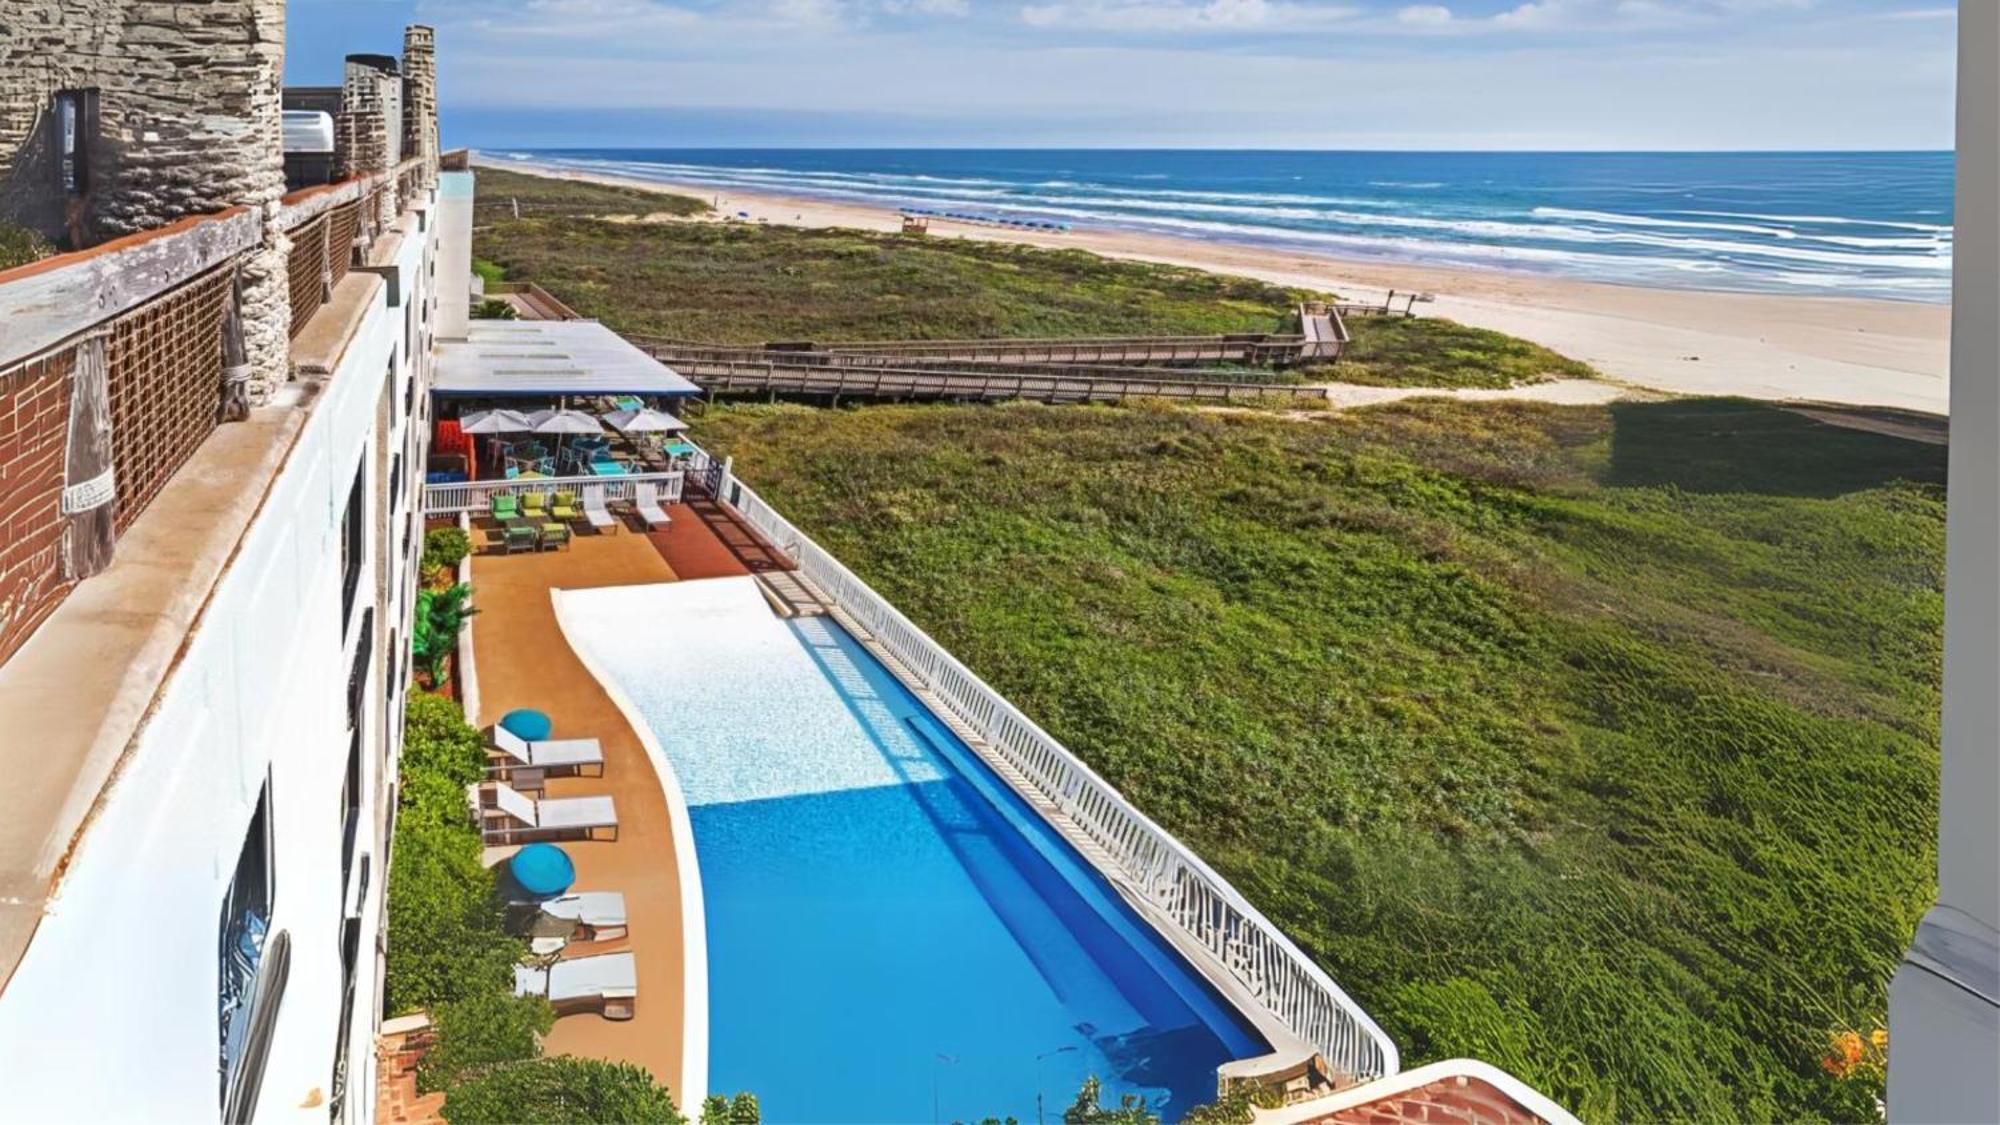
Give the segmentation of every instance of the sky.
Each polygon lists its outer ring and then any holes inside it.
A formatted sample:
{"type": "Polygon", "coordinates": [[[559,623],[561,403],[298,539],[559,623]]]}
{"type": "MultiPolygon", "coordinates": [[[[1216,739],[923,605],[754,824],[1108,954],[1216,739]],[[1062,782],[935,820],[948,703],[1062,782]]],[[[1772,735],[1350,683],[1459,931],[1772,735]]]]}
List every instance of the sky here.
{"type": "Polygon", "coordinates": [[[436,27],[446,143],[479,147],[1144,147],[1453,150],[1949,149],[1956,20],[1949,0],[1012,0],[289,0],[288,82],[336,83],[346,52],[398,52],[405,23],[436,27]]]}

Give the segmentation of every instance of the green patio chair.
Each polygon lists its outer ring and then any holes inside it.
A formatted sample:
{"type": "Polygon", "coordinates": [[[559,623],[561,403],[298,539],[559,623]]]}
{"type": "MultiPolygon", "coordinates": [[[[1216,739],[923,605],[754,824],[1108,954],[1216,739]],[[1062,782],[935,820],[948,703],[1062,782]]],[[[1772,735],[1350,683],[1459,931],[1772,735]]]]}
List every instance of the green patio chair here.
{"type": "Polygon", "coordinates": [[[579,514],[576,503],[576,498],[574,494],[564,491],[558,491],[554,495],[551,513],[554,519],[561,521],[569,521],[577,519],[579,514]]]}
{"type": "Polygon", "coordinates": [[[569,526],[561,523],[547,523],[542,526],[540,535],[541,549],[546,550],[559,546],[566,551],[569,547],[571,536],[569,526]]]}
{"type": "Polygon", "coordinates": [[[507,527],[505,539],[507,553],[532,552],[538,548],[538,537],[535,528],[526,526],[507,527]]]}
{"type": "Polygon", "coordinates": [[[531,519],[542,519],[547,517],[547,494],[540,492],[528,492],[521,495],[521,514],[525,517],[531,519]]]}
{"type": "Polygon", "coordinates": [[[490,498],[490,515],[494,520],[502,522],[516,518],[519,514],[515,497],[510,495],[495,495],[490,498]]]}

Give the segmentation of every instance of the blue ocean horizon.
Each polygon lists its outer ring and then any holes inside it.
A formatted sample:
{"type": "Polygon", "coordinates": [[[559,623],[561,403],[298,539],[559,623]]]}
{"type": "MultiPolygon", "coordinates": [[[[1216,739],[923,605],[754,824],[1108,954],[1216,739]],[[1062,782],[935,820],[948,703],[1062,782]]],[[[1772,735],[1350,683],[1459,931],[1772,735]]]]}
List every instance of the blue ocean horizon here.
{"type": "Polygon", "coordinates": [[[1950,294],[1953,156],[1950,152],[1588,153],[1066,149],[492,149],[488,154],[628,178],[967,214],[994,220],[1045,222],[1322,253],[1333,257],[1504,269],[1643,286],[1945,302],[1950,294]]]}

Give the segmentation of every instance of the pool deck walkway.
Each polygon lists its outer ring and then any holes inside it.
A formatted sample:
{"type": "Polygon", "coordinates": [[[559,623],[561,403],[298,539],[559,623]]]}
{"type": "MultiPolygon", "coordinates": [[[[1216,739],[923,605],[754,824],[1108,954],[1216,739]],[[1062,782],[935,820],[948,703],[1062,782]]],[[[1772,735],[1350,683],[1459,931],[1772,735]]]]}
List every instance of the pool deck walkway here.
{"type": "Polygon", "coordinates": [[[657,776],[635,731],[567,644],[555,617],[550,590],[668,582],[679,577],[652,540],[644,534],[621,533],[607,536],[579,536],[568,550],[519,555],[478,555],[473,562],[475,654],[483,728],[511,709],[533,707],[552,716],[556,738],[593,737],[603,742],[606,764],[603,777],[551,779],[548,796],[613,795],[619,821],[618,840],[564,844],[578,868],[575,890],[622,891],[629,907],[629,937],[614,941],[570,945],[564,957],[631,950],[638,962],[638,1000],[634,1019],[615,1023],[592,1013],[564,1016],[545,1041],[545,1052],[631,1062],[646,1067],[681,1099],[684,1016],[681,900],[670,818],[657,776]]]}

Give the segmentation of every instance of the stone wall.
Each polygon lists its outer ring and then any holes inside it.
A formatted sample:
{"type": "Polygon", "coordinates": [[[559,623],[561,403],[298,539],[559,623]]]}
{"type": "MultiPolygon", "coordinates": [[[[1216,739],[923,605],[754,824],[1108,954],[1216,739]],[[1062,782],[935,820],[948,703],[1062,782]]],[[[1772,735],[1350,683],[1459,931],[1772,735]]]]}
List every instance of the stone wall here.
{"type": "Polygon", "coordinates": [[[0,219],[19,223],[73,248],[152,228],[185,216],[274,200],[283,193],[279,86],[284,54],[284,0],[0,0],[0,219]],[[82,200],[71,202],[58,181],[52,98],[68,88],[99,91],[99,126],[96,143],[88,149],[92,189],[82,200]]]}
{"type": "Polygon", "coordinates": [[[72,586],[61,565],[63,526],[60,503],[65,477],[64,451],[68,433],[73,353],[67,351],[0,372],[0,466],[4,466],[5,487],[0,489],[0,662],[4,660],[61,601],[72,586]]]}

